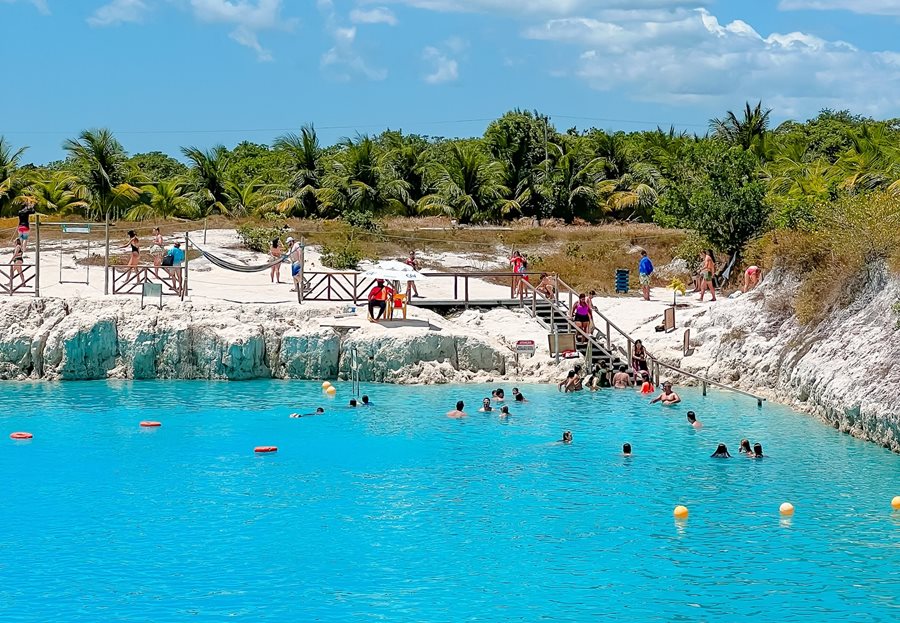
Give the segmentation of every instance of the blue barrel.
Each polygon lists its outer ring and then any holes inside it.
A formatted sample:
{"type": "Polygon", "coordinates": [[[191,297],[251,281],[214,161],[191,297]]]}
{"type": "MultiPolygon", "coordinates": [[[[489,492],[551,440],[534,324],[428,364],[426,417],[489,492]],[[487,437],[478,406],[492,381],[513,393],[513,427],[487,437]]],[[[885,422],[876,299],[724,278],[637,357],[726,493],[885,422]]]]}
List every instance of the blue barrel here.
{"type": "Polygon", "coordinates": [[[615,293],[629,293],[629,277],[630,271],[627,269],[616,269],[615,286],[615,293]]]}

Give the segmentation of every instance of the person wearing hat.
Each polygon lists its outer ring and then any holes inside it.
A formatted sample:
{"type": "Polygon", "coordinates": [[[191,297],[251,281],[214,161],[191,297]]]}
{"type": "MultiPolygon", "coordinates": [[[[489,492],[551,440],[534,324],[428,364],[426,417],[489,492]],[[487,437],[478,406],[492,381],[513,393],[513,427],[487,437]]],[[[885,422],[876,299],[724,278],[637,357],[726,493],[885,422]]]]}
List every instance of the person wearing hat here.
{"type": "Polygon", "coordinates": [[[390,290],[385,284],[385,280],[378,279],[375,286],[370,290],[368,297],[368,313],[370,321],[377,322],[385,313],[387,306],[387,302],[390,297],[390,290]],[[376,316],[375,310],[379,310],[376,316]]]}
{"type": "Polygon", "coordinates": [[[661,402],[664,406],[669,406],[677,404],[681,401],[680,397],[672,390],[672,383],[667,381],[663,384],[662,393],[651,401],[650,404],[661,402]]]}
{"type": "Polygon", "coordinates": [[[185,257],[185,252],[182,250],[180,241],[176,241],[171,248],[170,247],[162,261],[162,265],[170,275],[176,294],[182,296],[183,282],[183,277],[182,270],[175,270],[175,268],[181,267],[185,257]]]}

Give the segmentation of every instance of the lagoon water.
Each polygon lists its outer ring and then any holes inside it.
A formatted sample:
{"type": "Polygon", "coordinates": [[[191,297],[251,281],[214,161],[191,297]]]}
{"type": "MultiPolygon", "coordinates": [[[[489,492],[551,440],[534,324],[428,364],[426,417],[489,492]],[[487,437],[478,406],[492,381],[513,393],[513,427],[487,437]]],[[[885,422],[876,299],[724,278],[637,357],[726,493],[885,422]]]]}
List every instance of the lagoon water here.
{"type": "Polygon", "coordinates": [[[734,395],[683,391],[684,405],[654,408],[632,392],[560,395],[551,387],[521,386],[530,402],[513,405],[510,421],[475,411],[489,386],[363,386],[376,405],[366,409],[346,409],[350,387],[340,384],[337,399],[325,399],[318,383],[268,381],[229,383],[153,382],[3,384],[0,393],[2,501],[0,505],[0,621],[23,621],[353,621],[504,622],[629,620],[640,621],[732,621],[745,616],[782,620],[900,621],[900,513],[891,512],[890,499],[900,493],[900,457],[837,432],[810,417],[734,395]],[[735,454],[742,436],[762,443],[769,457],[755,462],[735,454]],[[460,397],[470,406],[467,420],[453,421],[444,415],[460,397]],[[697,433],[684,422],[687,409],[695,410],[706,427],[697,433]],[[721,461],[708,458],[721,440],[736,457],[721,461]],[[311,412],[320,404],[328,410],[322,417],[290,419],[290,411],[311,412]],[[690,507],[690,519],[678,523],[671,515],[676,503],[690,507]],[[777,509],[784,500],[796,505],[795,517],[782,520],[777,509]],[[21,429],[35,434],[29,442],[11,441],[8,434],[21,429]],[[254,455],[256,445],[278,445],[278,454],[254,455]],[[575,434],[572,446],[554,443],[567,428],[575,434]],[[635,446],[630,460],[619,454],[624,440],[635,446]],[[162,421],[159,429],[140,429],[145,419],[162,421]]]}

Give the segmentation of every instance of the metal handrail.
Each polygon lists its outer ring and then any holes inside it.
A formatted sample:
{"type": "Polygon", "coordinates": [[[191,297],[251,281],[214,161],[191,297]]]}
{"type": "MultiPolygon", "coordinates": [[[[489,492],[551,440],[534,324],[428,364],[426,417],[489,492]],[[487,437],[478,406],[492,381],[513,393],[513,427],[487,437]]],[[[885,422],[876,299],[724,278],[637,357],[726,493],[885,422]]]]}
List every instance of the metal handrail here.
{"type": "MultiPolygon", "coordinates": [[[[656,367],[655,384],[659,384],[659,367],[665,368],[671,371],[700,381],[704,397],[706,395],[707,385],[713,386],[756,399],[759,408],[766,399],[750,392],[731,387],[715,381],[684,370],[678,367],[664,362],[649,352],[645,347],[646,358],[656,367]]],[[[629,366],[632,360],[634,341],[630,335],[614,323],[600,311],[594,308],[593,312],[606,323],[608,346],[611,342],[610,328],[614,329],[618,334],[627,340],[628,350],[623,352],[620,347],[620,352],[627,355],[629,366]]],[[[576,291],[557,276],[557,297],[561,286],[568,291],[570,300],[576,291]]],[[[595,330],[598,330],[595,322],[595,330]]]]}

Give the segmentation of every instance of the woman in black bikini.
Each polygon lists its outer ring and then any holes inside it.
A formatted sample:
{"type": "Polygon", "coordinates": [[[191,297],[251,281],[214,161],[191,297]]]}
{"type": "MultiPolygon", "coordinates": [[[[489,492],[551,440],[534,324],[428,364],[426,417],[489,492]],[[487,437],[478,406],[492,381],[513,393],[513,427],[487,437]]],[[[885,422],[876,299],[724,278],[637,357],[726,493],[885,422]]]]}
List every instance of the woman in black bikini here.
{"type": "Polygon", "coordinates": [[[139,241],[134,230],[129,230],[127,233],[129,240],[128,244],[125,245],[121,248],[126,248],[130,247],[131,254],[127,265],[129,269],[129,274],[133,271],[136,272],[139,259],[139,241]]]}
{"type": "Polygon", "coordinates": [[[23,263],[24,259],[23,243],[22,239],[16,239],[14,251],[12,257],[12,270],[11,272],[12,276],[18,274],[21,280],[21,285],[25,287],[25,280],[23,270],[23,263]]]}
{"type": "Polygon", "coordinates": [[[641,371],[648,371],[647,354],[641,340],[636,340],[634,344],[632,355],[632,366],[636,373],[639,375],[641,371]]]}

